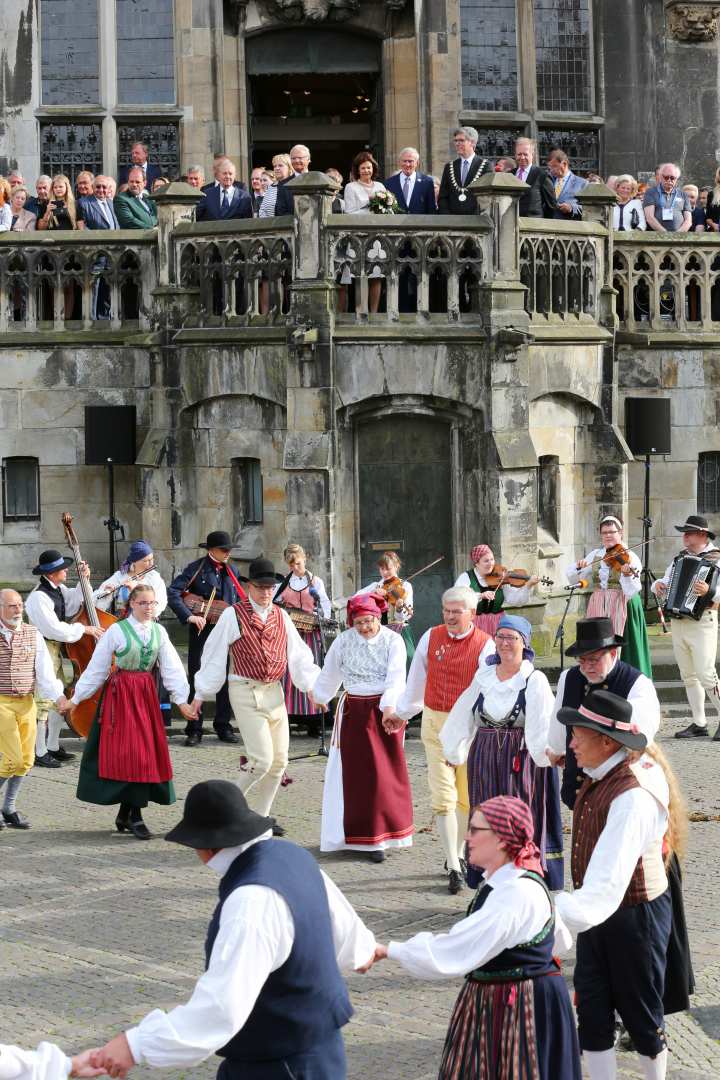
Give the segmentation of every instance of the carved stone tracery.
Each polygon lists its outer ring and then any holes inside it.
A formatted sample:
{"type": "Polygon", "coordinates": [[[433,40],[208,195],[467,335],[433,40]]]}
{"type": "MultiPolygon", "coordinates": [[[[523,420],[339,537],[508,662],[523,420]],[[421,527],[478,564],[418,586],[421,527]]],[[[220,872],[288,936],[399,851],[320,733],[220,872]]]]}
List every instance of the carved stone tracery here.
{"type": "Polygon", "coordinates": [[[666,0],[666,10],[669,30],[672,37],[679,41],[686,42],[699,42],[715,40],[720,32],[720,5],[714,0],[696,0],[692,3],[685,3],[678,0],[666,0]]]}
{"type": "MultiPolygon", "coordinates": [[[[295,22],[316,23],[325,21],[336,22],[344,21],[358,14],[360,10],[360,0],[262,0],[269,17],[286,22],[295,22]]],[[[405,6],[406,0],[379,0],[388,11],[401,11],[405,6]]]]}

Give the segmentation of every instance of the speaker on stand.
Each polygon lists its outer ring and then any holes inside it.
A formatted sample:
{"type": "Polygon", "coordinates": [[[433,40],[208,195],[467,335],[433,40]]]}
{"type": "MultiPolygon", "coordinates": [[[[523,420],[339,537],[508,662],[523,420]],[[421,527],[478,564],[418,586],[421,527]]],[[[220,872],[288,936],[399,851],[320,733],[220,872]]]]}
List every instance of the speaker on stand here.
{"type": "Polygon", "coordinates": [[[115,516],[114,464],[135,464],[136,452],[136,406],[85,406],[85,465],[105,465],[108,470],[109,492],[109,504],[108,517],[104,522],[109,534],[109,567],[111,573],[117,566],[115,546],[117,532],[124,541],[124,528],[115,516]]]}
{"type": "Polygon", "coordinates": [[[642,560],[643,564],[642,576],[643,606],[646,611],[649,603],[650,587],[653,576],[649,568],[649,554],[650,532],[653,523],[650,517],[650,472],[651,454],[671,454],[671,432],[670,397],[625,398],[625,424],[626,440],[633,454],[645,457],[645,483],[644,488],[642,560]]]}

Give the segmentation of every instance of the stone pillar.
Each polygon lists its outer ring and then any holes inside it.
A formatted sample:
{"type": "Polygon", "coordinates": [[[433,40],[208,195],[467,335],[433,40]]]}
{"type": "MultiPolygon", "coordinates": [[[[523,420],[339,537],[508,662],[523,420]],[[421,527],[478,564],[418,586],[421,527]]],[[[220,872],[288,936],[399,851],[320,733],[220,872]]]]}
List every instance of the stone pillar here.
{"type": "Polygon", "coordinates": [[[598,309],[596,316],[599,325],[605,327],[613,337],[608,339],[603,348],[603,381],[601,409],[605,422],[615,428],[614,435],[622,440],[617,429],[618,418],[618,398],[614,351],[614,334],[617,327],[616,302],[616,291],[613,287],[613,248],[614,234],[612,226],[612,210],[617,200],[614,192],[604,184],[590,184],[579,194],[578,199],[582,208],[583,221],[600,227],[605,232],[602,241],[597,243],[598,265],[598,309]]]}

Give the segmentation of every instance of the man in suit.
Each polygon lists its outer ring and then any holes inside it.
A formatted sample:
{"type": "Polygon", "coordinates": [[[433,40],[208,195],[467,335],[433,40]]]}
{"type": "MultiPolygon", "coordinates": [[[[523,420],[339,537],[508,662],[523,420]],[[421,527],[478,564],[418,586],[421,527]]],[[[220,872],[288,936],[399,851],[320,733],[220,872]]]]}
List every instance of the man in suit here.
{"type": "Polygon", "coordinates": [[[187,184],[197,189],[205,189],[205,179],[203,167],[197,164],[188,166],[185,176],[187,184]]]}
{"type": "Polygon", "coordinates": [[[118,185],[120,186],[128,182],[130,168],[140,167],[143,172],[145,190],[151,191],[153,182],[162,175],[161,167],[148,163],[148,147],[140,141],[132,144],[130,156],[131,160],[129,165],[121,167],[118,174],[118,185]]]}
{"type": "Polygon", "coordinates": [[[265,170],[263,166],[252,169],[250,180],[250,195],[253,217],[258,217],[264,194],[263,179],[265,170]]]}
{"type": "Polygon", "coordinates": [[[294,210],[294,193],[285,186],[289,181],[309,171],[309,167],[311,159],[309,148],[299,143],[290,150],[290,157],[293,170],[293,175],[284,180],[279,182],[275,207],[275,216],[292,215],[294,210]]]}
{"type": "Polygon", "coordinates": [[[253,217],[251,201],[247,191],[236,186],[235,181],[236,173],[235,166],[228,158],[217,161],[216,170],[217,183],[204,190],[204,196],[196,208],[196,221],[215,221],[248,218],[253,217]]]}
{"type": "Polygon", "coordinates": [[[536,150],[534,140],[522,137],[515,142],[515,159],[518,165],[514,172],[517,178],[529,185],[530,190],[523,193],[519,201],[519,212],[521,217],[554,217],[557,210],[557,201],[555,197],[553,182],[545,170],[533,163],[536,150]]]}
{"type": "MultiPolygon", "coordinates": [[[[117,230],[119,226],[113,205],[114,181],[109,176],[97,175],[93,184],[93,195],[81,198],[78,204],[78,227],[93,230],[117,230]]],[[[92,292],[92,319],[107,319],[111,318],[110,303],[110,285],[100,272],[108,266],[106,256],[99,255],[92,267],[95,277],[92,292]]]]}
{"type": "Polygon", "coordinates": [[[410,146],[401,151],[399,162],[400,171],[383,181],[386,188],[394,194],[401,209],[408,213],[433,214],[437,213],[432,177],[418,171],[419,157],[418,151],[410,146]]]}
{"type": "Polygon", "coordinates": [[[453,141],[458,157],[445,165],[441,180],[438,205],[440,214],[474,214],[477,209],[476,197],[467,189],[472,182],[492,169],[486,158],[481,158],[474,152],[479,136],[477,130],[471,127],[464,126],[456,129],[453,133],[453,141]]]}
{"type": "Polygon", "coordinates": [[[50,197],[50,193],[52,181],[50,176],[43,174],[36,181],[36,195],[27,200],[25,208],[29,212],[34,214],[38,218],[43,216],[47,208],[50,197]]]}
{"type": "Polygon", "coordinates": [[[153,228],[157,223],[157,211],[154,203],[147,198],[147,194],[144,189],[145,180],[142,170],[138,165],[129,170],[127,185],[127,191],[116,196],[114,202],[115,212],[120,228],[139,229],[146,229],[153,228]]]}
{"type": "Polygon", "coordinates": [[[548,159],[548,168],[552,178],[554,187],[554,192],[557,202],[557,208],[551,216],[561,220],[578,219],[582,218],[582,209],[577,200],[577,196],[587,185],[587,180],[577,176],[571,171],[568,157],[562,150],[554,149],[548,159]]]}

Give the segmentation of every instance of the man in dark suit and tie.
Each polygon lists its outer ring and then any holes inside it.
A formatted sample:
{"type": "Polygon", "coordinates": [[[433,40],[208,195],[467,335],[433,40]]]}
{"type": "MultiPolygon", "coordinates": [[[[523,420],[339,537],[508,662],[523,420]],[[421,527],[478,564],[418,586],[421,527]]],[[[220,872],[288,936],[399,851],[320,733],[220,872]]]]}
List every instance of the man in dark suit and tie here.
{"type": "Polygon", "coordinates": [[[157,212],[155,204],[147,198],[147,194],[144,189],[144,177],[142,169],[138,166],[130,168],[127,184],[128,190],[115,196],[114,209],[120,228],[139,229],[149,229],[157,225],[157,212]]]}
{"type": "Polygon", "coordinates": [[[519,213],[521,217],[553,218],[557,209],[557,201],[555,197],[553,181],[545,170],[533,163],[536,149],[534,141],[528,138],[522,137],[515,142],[515,158],[517,165],[515,176],[530,186],[530,190],[523,193],[519,201],[519,213]]]}
{"type": "Polygon", "coordinates": [[[484,174],[492,170],[486,158],[481,158],[474,152],[479,136],[477,130],[471,127],[465,126],[457,129],[453,132],[453,142],[459,157],[445,165],[441,180],[438,204],[440,214],[474,214],[477,209],[476,197],[468,190],[470,184],[484,174]]]}
{"type": "Polygon", "coordinates": [[[401,151],[399,159],[400,171],[382,182],[385,187],[394,194],[398,202],[400,209],[408,213],[431,214],[437,213],[433,181],[432,177],[418,171],[419,157],[418,151],[410,146],[401,151]]]}
{"type": "Polygon", "coordinates": [[[130,168],[139,167],[143,170],[145,190],[152,191],[152,183],[163,174],[159,166],[148,163],[148,147],[141,142],[137,142],[132,145],[130,155],[130,164],[120,167],[118,174],[118,187],[128,182],[130,168]]]}
{"type": "Polygon", "coordinates": [[[246,190],[238,188],[235,183],[236,172],[234,164],[226,158],[216,163],[216,172],[217,184],[205,189],[203,198],[196,208],[196,221],[218,221],[253,217],[251,200],[246,190]]]}
{"type": "MultiPolygon", "coordinates": [[[[78,226],[90,230],[115,230],[120,227],[113,207],[114,180],[109,176],[97,175],[93,183],[94,195],[81,198],[78,204],[78,226]]],[[[95,278],[92,290],[92,318],[97,320],[110,318],[110,287],[108,282],[100,272],[107,267],[107,258],[103,255],[99,255],[92,267],[95,278]]]]}

